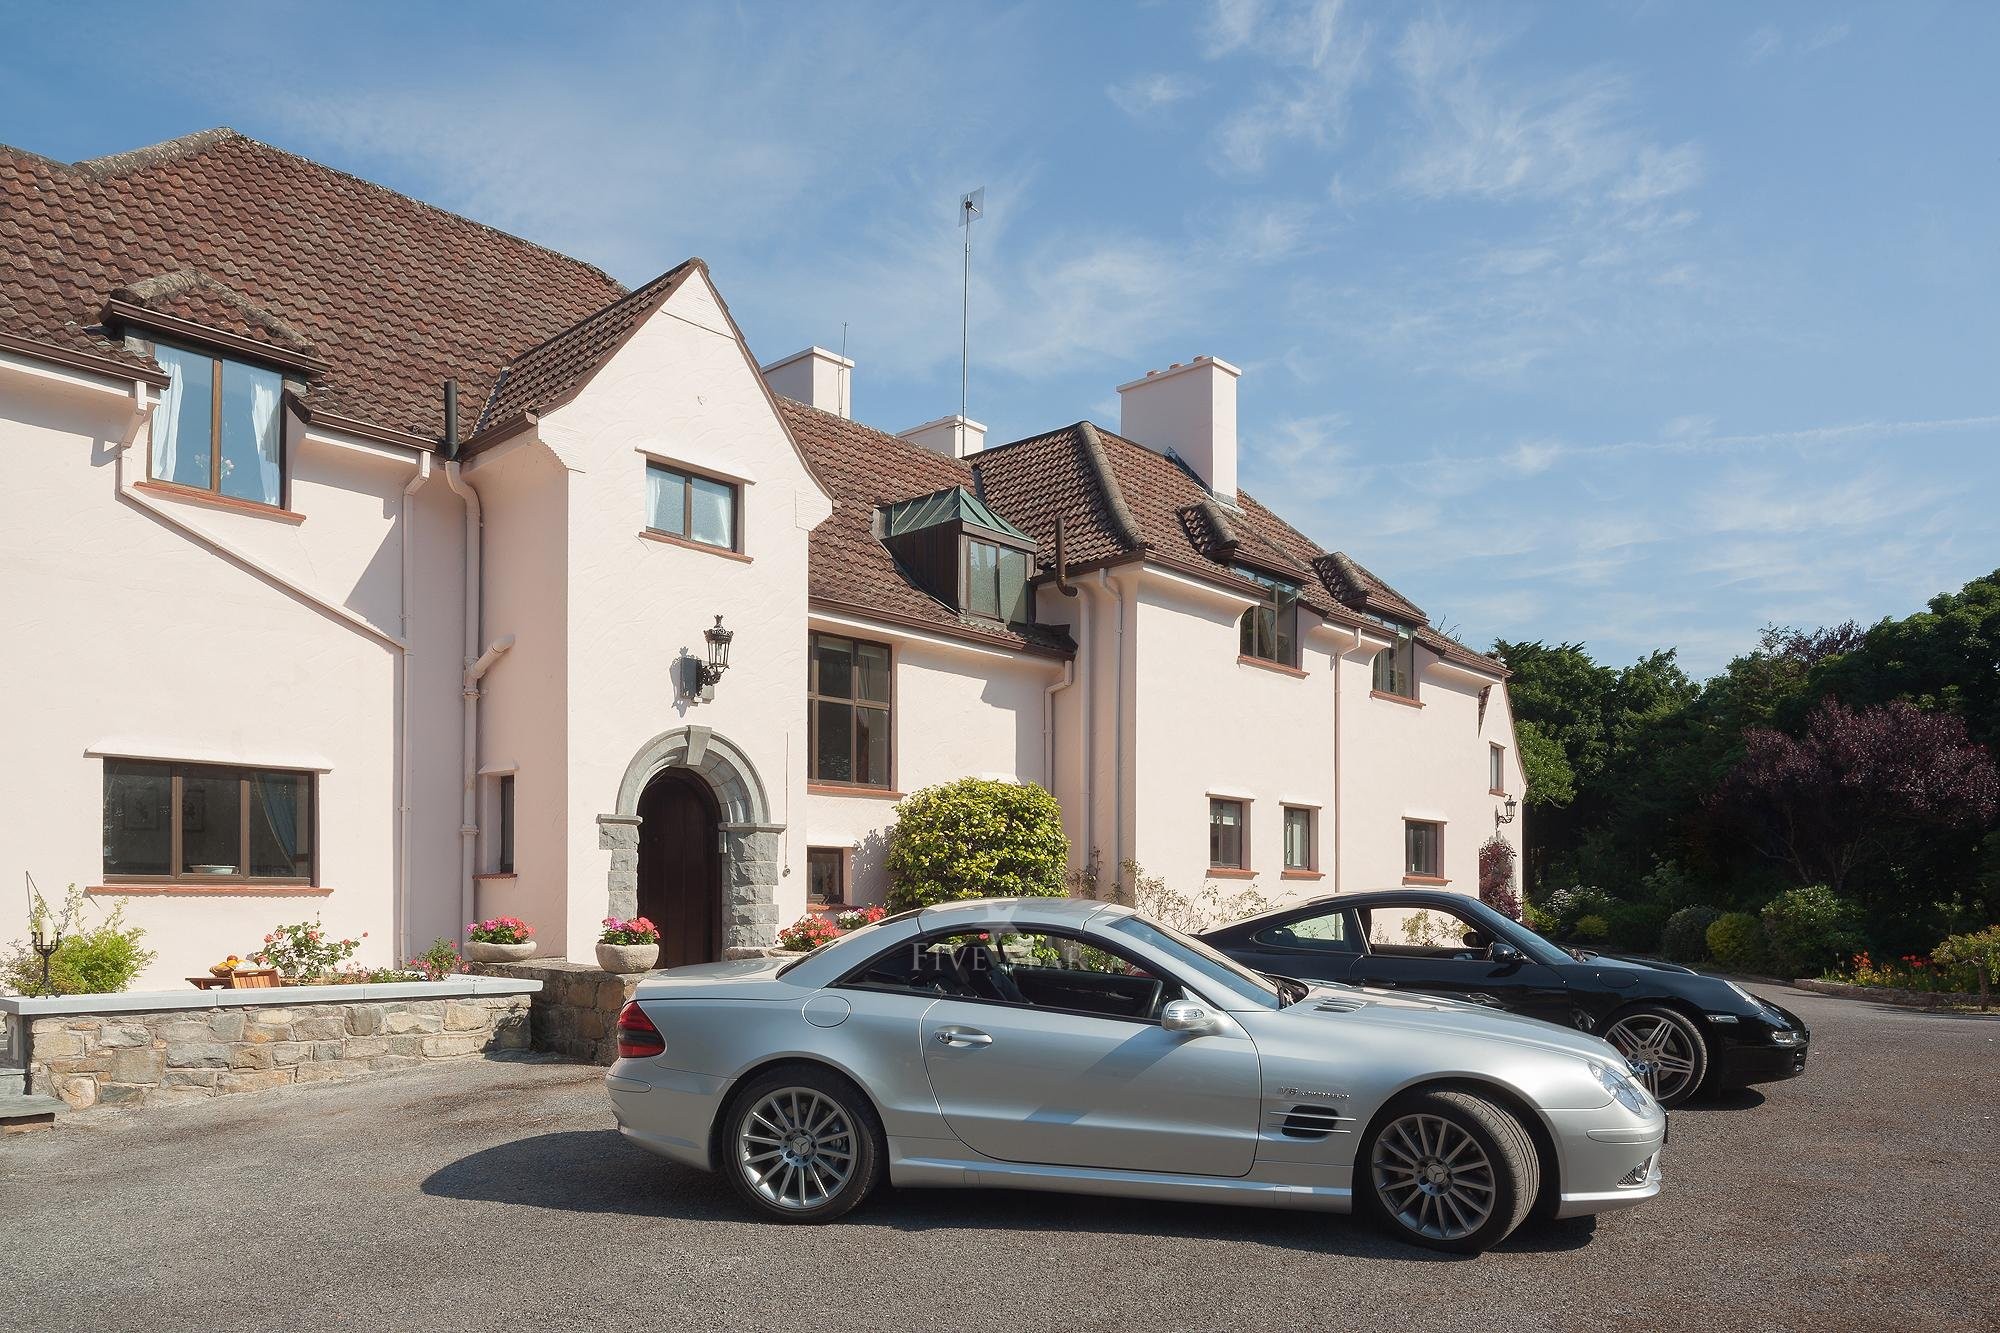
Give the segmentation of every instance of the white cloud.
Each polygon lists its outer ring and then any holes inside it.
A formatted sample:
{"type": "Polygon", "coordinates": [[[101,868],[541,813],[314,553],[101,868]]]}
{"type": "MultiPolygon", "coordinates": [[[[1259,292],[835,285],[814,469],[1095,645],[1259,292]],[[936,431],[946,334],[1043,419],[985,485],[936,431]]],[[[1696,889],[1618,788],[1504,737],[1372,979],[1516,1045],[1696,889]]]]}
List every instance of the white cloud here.
{"type": "Polygon", "coordinates": [[[1366,28],[1345,19],[1342,0],[1314,0],[1277,7],[1243,4],[1218,4],[1209,28],[1211,57],[1243,52],[1262,58],[1271,68],[1250,100],[1226,117],[1214,131],[1211,156],[1217,168],[1229,175],[1254,176],[1264,172],[1274,151],[1293,142],[1323,147],[1339,140],[1345,129],[1350,99],[1365,75],[1366,28]]]}
{"type": "Polygon", "coordinates": [[[1167,73],[1137,74],[1106,88],[1106,94],[1119,109],[1135,119],[1143,119],[1157,114],[1178,103],[1196,95],[1203,85],[1189,76],[1167,73]]]}

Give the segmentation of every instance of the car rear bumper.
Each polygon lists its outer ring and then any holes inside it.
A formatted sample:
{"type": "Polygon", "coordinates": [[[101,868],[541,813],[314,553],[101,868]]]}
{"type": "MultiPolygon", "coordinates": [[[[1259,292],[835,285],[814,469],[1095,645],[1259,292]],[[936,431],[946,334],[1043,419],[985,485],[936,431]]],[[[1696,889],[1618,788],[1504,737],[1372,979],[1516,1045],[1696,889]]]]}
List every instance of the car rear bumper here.
{"type": "Polygon", "coordinates": [[[669,1068],[654,1059],[619,1059],[607,1073],[605,1083],[619,1132],[644,1148],[677,1161],[706,1170],[714,1169],[710,1149],[711,1133],[731,1080],[669,1068]]]}

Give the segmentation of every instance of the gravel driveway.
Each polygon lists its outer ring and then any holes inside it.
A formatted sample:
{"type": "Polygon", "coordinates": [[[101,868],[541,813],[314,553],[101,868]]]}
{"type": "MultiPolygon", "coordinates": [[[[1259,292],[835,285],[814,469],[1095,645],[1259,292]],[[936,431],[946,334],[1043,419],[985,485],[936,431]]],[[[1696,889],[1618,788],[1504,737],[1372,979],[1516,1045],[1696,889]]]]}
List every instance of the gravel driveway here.
{"type": "Polygon", "coordinates": [[[642,1154],[612,1132],[596,1070],[566,1064],[474,1062],[362,1084],[322,1085],[129,1117],[100,1113],[0,1145],[0,1328],[196,1329],[524,1327],[854,1329],[1403,1328],[1992,1328],[1999,1324],[2000,1018],[1932,1015],[1788,991],[1776,997],[1813,1026],[1815,1054],[1804,1078],[1677,1113],[1662,1197],[1635,1211],[1525,1231],[1493,1254],[1464,1261],[1401,1247],[1344,1218],[1214,1207],[971,1192],[887,1192],[841,1224],[798,1229],[748,1222],[719,1181],[642,1154]]]}

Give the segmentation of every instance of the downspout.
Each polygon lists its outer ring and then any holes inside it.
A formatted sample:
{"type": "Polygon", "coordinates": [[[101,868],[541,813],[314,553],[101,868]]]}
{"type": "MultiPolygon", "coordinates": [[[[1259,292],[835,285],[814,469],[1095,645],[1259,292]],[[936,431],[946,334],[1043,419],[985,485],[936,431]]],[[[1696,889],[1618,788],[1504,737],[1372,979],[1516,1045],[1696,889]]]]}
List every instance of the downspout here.
{"type": "MultiPolygon", "coordinates": [[[[1065,661],[1062,678],[1044,688],[1043,750],[1045,785],[1053,795],[1057,786],[1056,759],[1055,695],[1071,686],[1075,678],[1075,654],[1065,661]]],[[[1054,539],[1055,586],[1060,595],[1069,599],[1077,599],[1079,590],[1068,581],[1065,527],[1064,517],[1058,515],[1055,522],[1054,539]]]]}
{"type": "Polygon", "coordinates": [[[1341,890],[1341,870],[1345,849],[1341,830],[1342,812],[1341,754],[1342,746],[1341,678],[1343,674],[1347,651],[1359,651],[1363,636],[1359,626],[1354,626],[1352,646],[1336,654],[1333,664],[1334,689],[1333,786],[1333,834],[1335,842],[1332,860],[1333,892],[1337,895],[1341,890]]]}
{"type": "Polygon", "coordinates": [[[1114,862],[1114,886],[1120,882],[1125,861],[1124,830],[1125,803],[1124,728],[1124,670],[1126,623],[1126,599],[1124,590],[1113,585],[1107,569],[1099,569],[1099,587],[1108,595],[1116,597],[1118,609],[1115,643],[1115,659],[1113,702],[1113,742],[1114,812],[1113,845],[1116,856],[1114,862]]]}
{"type": "Polygon", "coordinates": [[[417,472],[403,490],[401,504],[401,611],[400,630],[405,646],[399,656],[401,678],[398,692],[396,737],[400,780],[398,819],[398,860],[392,907],[392,936],[396,950],[393,961],[409,957],[414,951],[408,935],[408,899],[411,876],[413,749],[410,740],[410,700],[413,678],[412,632],[415,579],[414,497],[432,476],[431,454],[426,452],[419,454],[417,472]]]}

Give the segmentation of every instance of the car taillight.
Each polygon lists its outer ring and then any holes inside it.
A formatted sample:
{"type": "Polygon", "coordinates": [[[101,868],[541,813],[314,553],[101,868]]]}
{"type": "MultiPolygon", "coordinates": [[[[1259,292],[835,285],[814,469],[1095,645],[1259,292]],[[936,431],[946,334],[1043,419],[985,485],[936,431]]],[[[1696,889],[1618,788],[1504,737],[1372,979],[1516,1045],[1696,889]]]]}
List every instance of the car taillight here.
{"type": "Polygon", "coordinates": [[[663,1054],[665,1050],[664,1038],[636,1001],[631,1001],[624,1006],[617,1019],[617,1052],[620,1058],[652,1057],[663,1054]]]}

